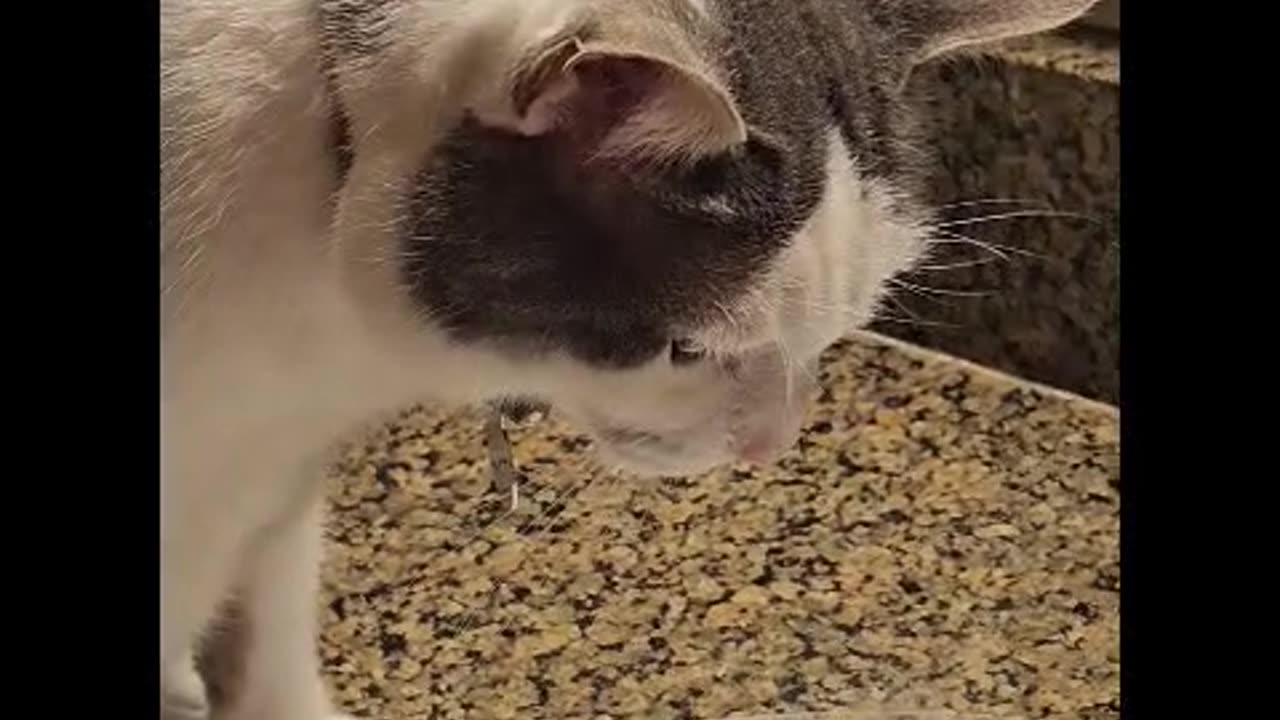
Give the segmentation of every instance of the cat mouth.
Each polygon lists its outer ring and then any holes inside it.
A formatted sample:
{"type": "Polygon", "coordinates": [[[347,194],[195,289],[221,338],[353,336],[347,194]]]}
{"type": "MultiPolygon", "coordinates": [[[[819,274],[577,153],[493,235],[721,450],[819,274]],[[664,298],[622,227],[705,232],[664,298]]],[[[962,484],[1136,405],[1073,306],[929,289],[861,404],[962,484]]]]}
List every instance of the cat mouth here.
{"type": "Polygon", "coordinates": [[[686,445],[676,445],[664,440],[652,444],[638,443],[615,443],[602,439],[597,450],[601,460],[607,465],[643,477],[680,477],[698,475],[721,466],[732,459],[728,451],[693,452],[686,445]]]}
{"type": "Polygon", "coordinates": [[[689,476],[707,472],[733,459],[725,434],[714,431],[718,424],[714,417],[685,429],[660,431],[618,422],[613,419],[594,416],[584,425],[596,441],[596,453],[603,464],[635,475],[651,477],[689,476]]]}

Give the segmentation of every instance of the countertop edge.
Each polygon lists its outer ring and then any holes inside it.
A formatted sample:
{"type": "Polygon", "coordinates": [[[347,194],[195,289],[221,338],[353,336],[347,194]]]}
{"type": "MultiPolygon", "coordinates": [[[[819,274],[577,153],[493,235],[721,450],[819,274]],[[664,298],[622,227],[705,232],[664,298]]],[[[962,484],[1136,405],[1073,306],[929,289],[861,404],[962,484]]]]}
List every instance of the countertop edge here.
{"type": "Polygon", "coordinates": [[[851,337],[856,340],[869,343],[883,345],[927,361],[952,364],[968,372],[997,382],[1030,388],[1046,396],[1056,398],[1084,408],[1118,418],[1121,410],[1114,405],[1077,394],[1066,390],[1030,380],[983,365],[957,356],[934,350],[868,330],[854,332],[851,337]]]}

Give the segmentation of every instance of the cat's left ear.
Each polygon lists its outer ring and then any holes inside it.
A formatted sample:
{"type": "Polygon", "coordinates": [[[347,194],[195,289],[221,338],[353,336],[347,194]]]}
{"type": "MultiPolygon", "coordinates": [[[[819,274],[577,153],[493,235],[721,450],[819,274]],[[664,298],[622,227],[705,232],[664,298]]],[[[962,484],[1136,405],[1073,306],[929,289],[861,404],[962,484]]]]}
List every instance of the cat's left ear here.
{"type": "Polygon", "coordinates": [[[894,33],[896,39],[905,43],[906,62],[912,66],[963,48],[1048,31],[1078,19],[1092,8],[1099,0],[882,0],[875,4],[884,22],[894,33]]]}
{"type": "Polygon", "coordinates": [[[555,135],[584,157],[613,162],[687,160],[721,153],[747,140],[746,126],[725,86],[704,69],[693,51],[676,42],[663,43],[644,36],[624,42],[570,37],[543,46],[519,63],[507,87],[507,100],[491,105],[498,109],[483,116],[489,123],[531,137],[555,135]]]}

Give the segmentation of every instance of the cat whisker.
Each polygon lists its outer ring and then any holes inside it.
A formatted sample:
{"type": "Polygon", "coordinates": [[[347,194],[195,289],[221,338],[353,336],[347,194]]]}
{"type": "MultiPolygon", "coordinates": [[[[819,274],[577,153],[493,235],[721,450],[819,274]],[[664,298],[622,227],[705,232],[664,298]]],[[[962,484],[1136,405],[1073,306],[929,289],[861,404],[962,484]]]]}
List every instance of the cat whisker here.
{"type": "Polygon", "coordinates": [[[949,329],[959,329],[964,327],[958,324],[941,321],[935,321],[910,318],[904,318],[892,315],[878,315],[874,318],[876,322],[892,323],[916,327],[933,327],[949,329]]]}
{"type": "Polygon", "coordinates": [[[1010,260],[1009,256],[1000,249],[991,244],[964,236],[944,232],[941,239],[934,237],[927,242],[931,253],[935,248],[950,245],[965,245],[975,247],[985,251],[1001,260],[1006,262],[1010,260]]]}
{"type": "Polygon", "coordinates": [[[938,211],[952,210],[969,207],[999,205],[1014,205],[1037,206],[1052,209],[1051,204],[1043,200],[1027,198],[980,198],[976,199],[965,200],[942,204],[937,206],[938,211]]]}
{"type": "Polygon", "coordinates": [[[722,303],[717,300],[713,303],[724,316],[727,324],[735,334],[739,334],[741,331],[740,325],[737,319],[731,311],[722,303]]]}
{"type": "Polygon", "coordinates": [[[814,299],[807,294],[810,288],[806,281],[800,278],[789,278],[787,287],[794,287],[805,293],[801,299],[789,298],[783,301],[785,305],[805,308],[823,312],[834,312],[840,314],[851,314],[856,309],[852,303],[826,302],[814,299]]]}
{"type": "Polygon", "coordinates": [[[922,264],[912,267],[912,271],[937,272],[982,266],[990,264],[995,261],[989,258],[977,260],[938,264],[922,264]]]}
{"type": "MultiPolygon", "coordinates": [[[[385,121],[379,120],[370,124],[370,125],[360,139],[360,142],[363,142],[377,133],[384,125],[385,121]]],[[[353,143],[354,146],[357,143],[353,143]]]]}
{"type": "MultiPolygon", "coordinates": [[[[531,544],[550,528],[553,522],[562,515],[569,502],[575,499],[588,489],[591,485],[603,475],[609,477],[611,483],[617,483],[620,476],[619,472],[614,470],[595,471],[587,475],[584,483],[571,485],[569,489],[578,488],[571,498],[565,497],[566,493],[562,493],[541,513],[537,517],[521,526],[517,531],[517,538],[514,542],[523,542],[527,544],[531,544]],[[546,522],[536,530],[527,533],[526,530],[544,518],[546,522]],[[550,514],[557,504],[561,504],[561,511],[553,516],[550,514]]],[[[471,615],[472,621],[465,626],[457,635],[468,631],[474,627],[474,619],[478,619],[479,611],[473,611],[471,615]]],[[[506,629],[511,621],[502,622],[498,630],[499,634],[506,629]]],[[[485,606],[491,605],[492,595],[497,593],[500,588],[495,588],[489,599],[486,600],[485,606]]]]}
{"type": "Polygon", "coordinates": [[[940,296],[963,297],[971,298],[988,297],[996,294],[989,291],[964,291],[930,287],[918,285],[896,278],[892,278],[887,281],[891,284],[923,297],[936,295],[940,296]]]}
{"type": "Polygon", "coordinates": [[[790,406],[794,393],[794,384],[791,371],[795,363],[787,346],[782,334],[779,333],[776,345],[779,353],[784,370],[783,374],[784,382],[784,401],[785,405],[790,406]]]}
{"type": "Polygon", "coordinates": [[[882,297],[893,304],[908,317],[904,318],[883,315],[883,313],[878,311],[874,314],[877,320],[895,321],[900,323],[925,327],[947,327],[956,328],[961,327],[953,323],[924,319],[919,316],[890,293],[885,293],[882,297]]]}
{"type": "Polygon", "coordinates": [[[929,242],[930,246],[961,245],[968,245],[976,247],[996,256],[1005,261],[1010,261],[1009,253],[1019,255],[1050,263],[1058,261],[1057,259],[1020,248],[987,241],[978,240],[973,237],[941,229],[940,233],[944,239],[933,238],[929,242]]]}
{"type": "Polygon", "coordinates": [[[516,531],[517,535],[525,541],[530,542],[537,538],[538,534],[550,526],[550,513],[558,506],[566,506],[571,499],[575,498],[583,492],[600,477],[601,473],[595,472],[589,474],[579,483],[574,483],[557,495],[549,505],[538,515],[521,525],[516,531]],[[548,522],[541,528],[533,532],[528,531],[533,527],[546,518],[548,522]],[[569,497],[572,492],[573,498],[569,497]]]}
{"type": "Polygon", "coordinates": [[[782,302],[786,305],[792,307],[799,307],[821,313],[832,313],[842,317],[855,315],[856,309],[852,303],[824,302],[812,299],[807,294],[810,289],[805,280],[800,278],[785,278],[783,287],[800,289],[804,295],[801,300],[790,297],[782,302]]]}
{"type": "MultiPolygon", "coordinates": [[[[521,524],[514,531],[515,537],[511,542],[528,544],[533,542],[551,523],[553,511],[567,505],[569,501],[582,493],[599,477],[601,473],[590,473],[580,480],[574,482],[555,496],[552,500],[540,513],[521,524]],[[544,519],[548,522],[536,531],[529,532],[531,528],[544,519]]],[[[466,613],[461,619],[447,625],[442,631],[449,636],[456,637],[470,631],[483,610],[475,609],[466,613]]],[[[499,522],[515,512],[515,507],[510,509],[488,524],[466,544],[473,542],[499,522]]],[[[483,603],[483,608],[488,608],[492,603],[493,596],[501,589],[496,586],[483,603]]]]}
{"type": "Polygon", "coordinates": [[[1073,219],[1091,223],[1099,226],[1103,225],[1102,221],[1092,216],[1072,212],[1051,210],[1019,210],[982,216],[944,221],[933,226],[938,229],[967,226],[1012,219],[1033,218],[1073,219]]]}
{"type": "Polygon", "coordinates": [[[758,310],[767,316],[772,316],[777,312],[778,307],[775,301],[771,300],[762,287],[753,287],[751,291],[751,297],[755,302],[758,310]]]}
{"type": "MultiPolygon", "coordinates": [[[[488,532],[513,515],[518,511],[518,507],[514,506],[509,506],[507,510],[503,512],[478,529],[473,531],[463,540],[455,546],[458,551],[464,550],[478,540],[483,538],[488,532]]],[[[518,470],[513,473],[518,475],[518,470]]]]}

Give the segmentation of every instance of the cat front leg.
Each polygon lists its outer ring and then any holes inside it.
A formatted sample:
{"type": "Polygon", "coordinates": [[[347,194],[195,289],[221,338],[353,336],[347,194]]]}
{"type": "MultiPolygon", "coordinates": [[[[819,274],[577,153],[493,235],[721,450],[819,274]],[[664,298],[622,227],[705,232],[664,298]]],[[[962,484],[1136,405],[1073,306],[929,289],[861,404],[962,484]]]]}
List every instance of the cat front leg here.
{"type": "Polygon", "coordinates": [[[209,708],[205,685],[197,671],[193,653],[188,651],[180,662],[164,669],[161,716],[162,720],[204,720],[209,715],[209,708]]]}
{"type": "Polygon", "coordinates": [[[323,504],[317,498],[305,510],[265,530],[248,553],[239,605],[243,623],[239,682],[226,707],[215,709],[216,720],[338,720],[347,718],[333,710],[320,674],[317,649],[319,574],[322,533],[323,504]]]}
{"type": "Polygon", "coordinates": [[[160,666],[162,670],[161,709],[164,720],[204,719],[208,714],[208,697],[205,686],[197,672],[194,654],[222,600],[232,588],[238,571],[242,543],[248,531],[230,512],[209,512],[207,508],[216,504],[200,491],[200,483],[175,481],[171,474],[162,487],[161,532],[161,583],[160,666]]]}

